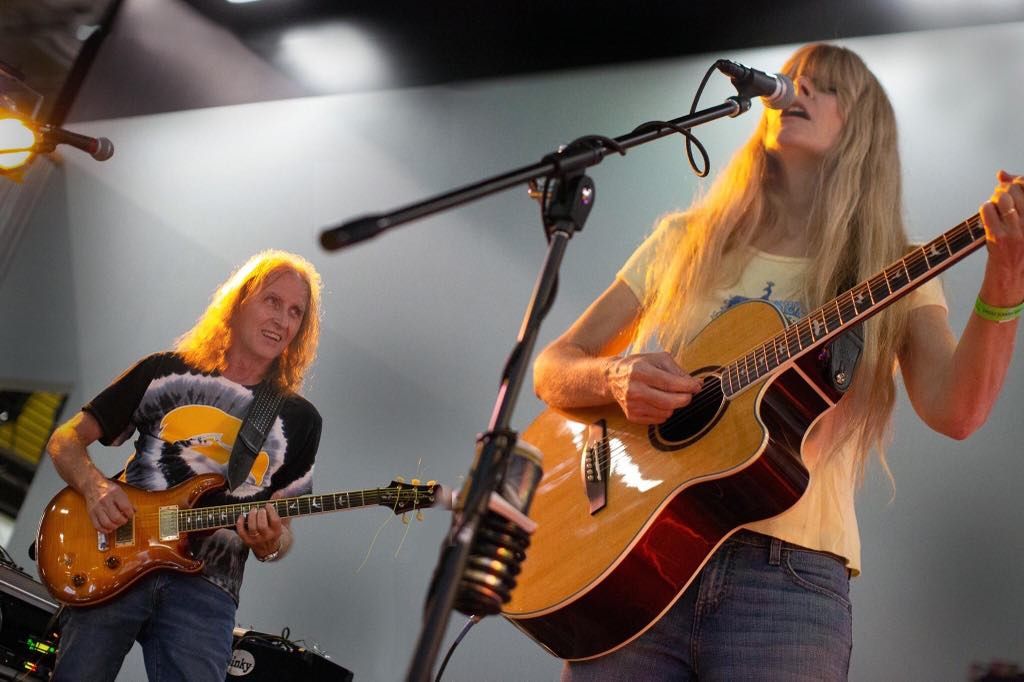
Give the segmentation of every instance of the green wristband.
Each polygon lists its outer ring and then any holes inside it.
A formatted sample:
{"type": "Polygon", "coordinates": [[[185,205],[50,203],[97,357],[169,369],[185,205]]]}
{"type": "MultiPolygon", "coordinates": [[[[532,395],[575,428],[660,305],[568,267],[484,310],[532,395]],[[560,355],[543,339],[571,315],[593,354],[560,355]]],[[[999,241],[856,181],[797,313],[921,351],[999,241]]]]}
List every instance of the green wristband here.
{"type": "Polygon", "coordinates": [[[1024,308],[1024,302],[1012,307],[1005,308],[993,306],[986,303],[979,296],[976,300],[974,308],[975,313],[983,319],[999,323],[1003,323],[1013,321],[1020,317],[1024,308]]]}

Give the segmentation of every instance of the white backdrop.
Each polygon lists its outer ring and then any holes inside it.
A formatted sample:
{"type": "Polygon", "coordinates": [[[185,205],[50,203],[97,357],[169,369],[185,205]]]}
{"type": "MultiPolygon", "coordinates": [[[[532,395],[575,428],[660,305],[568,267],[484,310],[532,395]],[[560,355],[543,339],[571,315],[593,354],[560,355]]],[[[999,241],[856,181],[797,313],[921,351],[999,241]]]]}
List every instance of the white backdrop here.
{"type": "MultiPolygon", "coordinates": [[[[323,344],[307,394],[326,419],[315,484],[319,492],[381,485],[397,475],[433,478],[457,487],[471,462],[474,436],[487,423],[499,380],[545,249],[535,206],[517,189],[403,228],[346,251],[326,254],[316,245],[320,228],[363,214],[392,208],[536,160],[558,144],[589,132],[617,136],[648,120],[683,115],[706,66],[720,55],[770,70],[779,68],[791,46],[620,67],[420,89],[280,101],[80,124],[77,130],[114,139],[117,155],[103,165],[71,150],[62,174],[53,180],[0,290],[0,377],[74,385],[69,405],[80,405],[137,357],[166,346],[199,315],[216,284],[253,252],[271,246],[303,252],[320,268],[326,283],[323,344]]],[[[1019,449],[1024,372],[1017,360],[989,425],[963,444],[930,433],[901,399],[891,460],[897,481],[896,497],[876,470],[860,495],[865,574],[854,583],[855,643],[851,679],[965,679],[970,661],[1024,660],[1024,589],[1017,577],[1024,550],[1017,499],[1024,468],[1019,449]]],[[[891,94],[901,126],[907,214],[914,238],[927,239],[965,219],[990,193],[998,167],[1024,172],[1021,71],[1024,60],[1024,24],[847,40],[866,60],[891,94]]],[[[360,679],[393,680],[403,677],[416,639],[426,587],[448,519],[441,511],[408,528],[392,518],[372,543],[389,512],[379,509],[295,521],[298,545],[284,563],[250,566],[237,619],[245,626],[315,642],[360,679]]],[[[564,329],[605,286],[660,213],[687,205],[698,185],[684,159],[681,138],[670,138],[609,159],[593,171],[598,201],[585,230],[569,244],[557,302],[543,328],[542,344],[564,329]]],[[[458,649],[445,676],[449,680],[531,680],[556,678],[560,664],[508,624],[494,617],[476,627],[458,649]]],[[[43,464],[20,516],[10,548],[22,564],[43,504],[61,485],[51,465],[43,464]]],[[[976,254],[945,276],[953,327],[962,330],[979,284],[985,256],[976,254]]],[[[753,113],[699,129],[717,171],[753,128],[759,104],[753,113]]],[[[117,471],[129,450],[93,448],[94,458],[108,472],[117,471]]],[[[526,389],[513,425],[523,429],[541,407],[526,389]]],[[[733,93],[726,79],[717,78],[704,97],[709,106],[733,93]]],[[[121,672],[125,681],[145,677],[136,649],[121,672]]]]}

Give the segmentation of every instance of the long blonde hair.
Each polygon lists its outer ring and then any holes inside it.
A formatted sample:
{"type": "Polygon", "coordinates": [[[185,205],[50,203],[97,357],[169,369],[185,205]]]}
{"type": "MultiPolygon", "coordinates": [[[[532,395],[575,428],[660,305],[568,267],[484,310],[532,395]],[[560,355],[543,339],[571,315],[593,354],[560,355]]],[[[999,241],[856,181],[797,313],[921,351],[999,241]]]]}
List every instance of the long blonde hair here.
{"type": "Polygon", "coordinates": [[[298,392],[309,368],[315,359],[319,340],[320,318],[321,278],[314,266],[307,260],[293,253],[277,250],[265,250],[253,256],[218,287],[205,311],[192,328],[176,340],[175,348],[191,366],[206,372],[225,371],[227,352],[233,341],[232,321],[242,303],[261,289],[268,280],[284,272],[291,271],[303,279],[308,287],[309,297],[303,318],[295,337],[282,354],[273,363],[267,376],[280,390],[298,392]]]}
{"type": "MultiPolygon", "coordinates": [[[[810,310],[833,298],[841,288],[866,279],[906,253],[909,245],[902,219],[901,178],[895,116],[885,92],[860,58],[847,48],[814,43],[797,50],[785,64],[782,71],[794,79],[799,75],[811,78],[818,89],[836,92],[844,123],[839,139],[822,160],[818,184],[808,218],[810,262],[803,288],[805,309],[810,310]]],[[[634,344],[639,348],[654,340],[666,349],[678,349],[694,331],[689,314],[705,295],[736,277],[737,254],[748,253],[757,230],[778,220],[781,200],[774,181],[776,162],[764,148],[768,114],[764,114],[751,138],[742,146],[706,194],[685,212],[664,217],[655,230],[663,241],[646,276],[645,298],[634,344]]],[[[853,438],[861,458],[857,465],[862,476],[869,451],[876,449],[886,470],[885,449],[895,397],[894,361],[907,324],[906,307],[896,303],[864,324],[865,346],[853,384],[846,398],[851,418],[844,423],[836,445],[853,438]]]]}

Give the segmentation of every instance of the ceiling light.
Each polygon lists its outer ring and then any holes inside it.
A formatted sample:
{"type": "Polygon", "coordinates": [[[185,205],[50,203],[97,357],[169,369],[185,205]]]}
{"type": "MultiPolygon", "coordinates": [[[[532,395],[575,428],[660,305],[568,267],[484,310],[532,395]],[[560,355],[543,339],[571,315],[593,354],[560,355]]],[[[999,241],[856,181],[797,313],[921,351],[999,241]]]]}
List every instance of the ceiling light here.
{"type": "Polygon", "coordinates": [[[388,60],[375,35],[365,28],[348,22],[334,21],[325,24],[293,28],[283,32],[279,44],[275,62],[308,86],[318,92],[328,93],[386,86],[391,76],[388,60]]]}

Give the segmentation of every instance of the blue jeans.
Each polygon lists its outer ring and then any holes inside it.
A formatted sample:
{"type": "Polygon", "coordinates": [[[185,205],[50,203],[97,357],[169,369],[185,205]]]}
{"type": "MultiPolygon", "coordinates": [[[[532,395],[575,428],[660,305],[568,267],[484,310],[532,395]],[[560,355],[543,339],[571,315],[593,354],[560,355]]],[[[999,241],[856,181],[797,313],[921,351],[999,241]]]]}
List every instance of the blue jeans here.
{"type": "Polygon", "coordinates": [[[740,531],[721,546],[684,594],[653,627],[622,649],[596,659],[565,665],[562,681],[598,680],[602,681],[739,680],[831,681],[847,679],[852,645],[852,612],[849,597],[849,575],[841,559],[748,531],[740,531]]]}
{"type": "Polygon", "coordinates": [[[55,670],[50,682],[81,681],[96,682],[113,681],[133,644],[137,639],[142,646],[149,682],[223,682],[231,658],[236,604],[228,593],[199,576],[166,571],[158,571],[141,579],[127,590],[107,603],[92,607],[66,608],[64,616],[55,670]]]}

